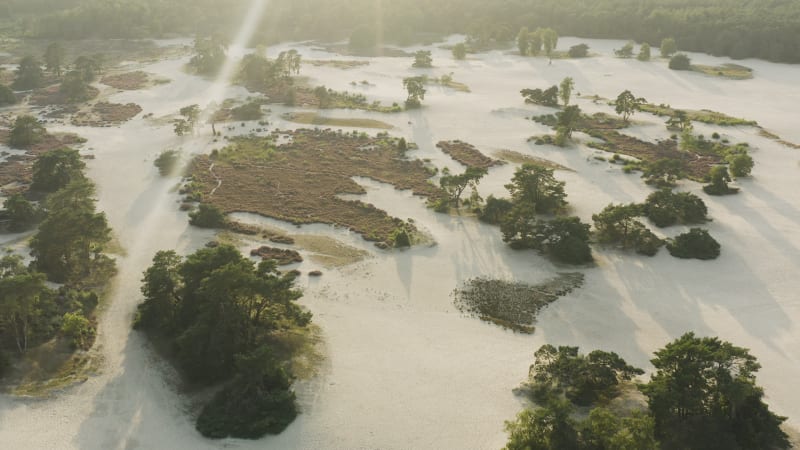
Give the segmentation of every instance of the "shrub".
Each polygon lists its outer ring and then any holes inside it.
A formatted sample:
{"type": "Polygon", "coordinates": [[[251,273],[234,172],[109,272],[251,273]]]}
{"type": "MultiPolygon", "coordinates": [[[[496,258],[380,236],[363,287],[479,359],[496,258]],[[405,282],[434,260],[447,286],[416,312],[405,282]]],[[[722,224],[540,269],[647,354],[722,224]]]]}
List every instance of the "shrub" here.
{"type": "Polygon", "coordinates": [[[10,88],[4,85],[0,85],[0,106],[6,105],[15,104],[17,101],[16,97],[13,92],[10,88]]]}
{"type": "Polygon", "coordinates": [[[686,54],[680,53],[673,56],[670,60],[669,64],[669,68],[673,70],[691,70],[691,60],[686,54]]]}
{"type": "Polygon", "coordinates": [[[404,226],[395,230],[392,235],[391,239],[395,248],[406,248],[411,246],[411,240],[409,234],[404,226]]]}
{"type": "Polygon", "coordinates": [[[202,228],[223,228],[226,224],[226,218],[224,214],[220,209],[213,205],[201,203],[196,211],[190,213],[190,224],[202,228]]]}
{"type": "Polygon", "coordinates": [[[720,244],[705,230],[698,228],[692,228],[689,232],[679,235],[671,242],[667,243],[667,248],[671,255],[679,258],[707,260],[716,259],[720,254],[720,244]]]}
{"type": "Polygon", "coordinates": [[[573,46],[569,49],[568,53],[571,58],[583,58],[588,56],[589,45],[582,43],[573,46]]]}
{"type": "Polygon", "coordinates": [[[94,335],[94,329],[88,319],[87,319],[79,312],[73,313],[66,313],[63,317],[61,329],[64,334],[72,339],[73,346],[80,349],[86,349],[90,342],[91,337],[94,335]]]}
{"type": "Polygon", "coordinates": [[[644,213],[657,227],[667,227],[678,223],[691,224],[704,223],[707,219],[707,208],[703,200],[691,193],[675,193],[668,189],[663,189],[649,195],[643,206],[644,213]]]}
{"type": "Polygon", "coordinates": [[[730,173],[733,177],[737,178],[749,176],[754,166],[754,160],[746,153],[738,153],[734,154],[731,154],[726,157],[726,160],[729,164],[730,173]]]}
{"type": "Polygon", "coordinates": [[[478,215],[478,219],[486,223],[497,225],[501,223],[506,216],[511,210],[513,206],[512,202],[510,200],[502,198],[497,198],[492,195],[490,195],[486,200],[485,206],[481,210],[478,215]]]}
{"type": "Polygon", "coordinates": [[[158,169],[161,176],[166,176],[172,174],[178,162],[179,154],[176,150],[165,150],[158,156],[154,162],[154,164],[158,169]]]}

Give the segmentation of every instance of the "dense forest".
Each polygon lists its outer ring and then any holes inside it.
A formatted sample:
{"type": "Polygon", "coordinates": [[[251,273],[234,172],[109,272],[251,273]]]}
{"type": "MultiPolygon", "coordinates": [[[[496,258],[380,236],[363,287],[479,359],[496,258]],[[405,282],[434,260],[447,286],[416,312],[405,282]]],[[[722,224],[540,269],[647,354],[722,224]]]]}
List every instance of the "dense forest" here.
{"type": "MultiPolygon", "coordinates": [[[[664,37],[674,36],[680,49],[741,58],[755,57],[780,62],[800,63],[800,2],[792,0],[705,0],[701,2],[689,0],[503,0],[488,2],[477,0],[451,0],[432,2],[420,0],[277,0],[270,2],[257,39],[261,42],[272,42],[280,39],[345,38],[358,29],[367,29],[389,43],[410,43],[418,39],[421,33],[465,33],[474,41],[510,42],[521,27],[553,27],[561,35],[595,38],[631,39],[657,46],[664,37]]],[[[116,37],[121,38],[163,36],[190,33],[232,32],[241,20],[250,2],[246,0],[229,0],[218,2],[207,0],[138,0],[124,1],[102,0],[0,0],[0,17],[7,18],[5,29],[31,37],[52,38],[116,37]]]]}

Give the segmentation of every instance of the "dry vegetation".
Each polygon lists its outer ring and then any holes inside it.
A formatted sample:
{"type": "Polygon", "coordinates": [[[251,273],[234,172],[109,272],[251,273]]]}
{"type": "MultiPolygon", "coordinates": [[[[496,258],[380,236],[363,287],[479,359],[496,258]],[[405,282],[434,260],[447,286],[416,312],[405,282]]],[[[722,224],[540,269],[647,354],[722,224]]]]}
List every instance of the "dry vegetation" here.
{"type": "Polygon", "coordinates": [[[209,156],[200,156],[193,161],[191,168],[191,181],[185,190],[203,201],[215,205],[225,212],[249,212],[297,224],[322,223],[345,227],[382,246],[393,244],[393,234],[402,227],[413,232],[413,226],[389,215],[375,206],[358,201],[341,200],[340,194],[362,194],[366,191],[351,178],[359,176],[394,185],[397,189],[410,189],[414,194],[438,200],[445,194],[429,180],[431,174],[420,160],[408,160],[394,138],[339,133],[328,130],[298,130],[274,133],[269,137],[250,137],[237,139],[229,146],[209,156]],[[289,142],[276,146],[274,142],[281,137],[289,142]]]}
{"type": "Polygon", "coordinates": [[[77,112],[72,116],[72,124],[77,126],[104,127],[118,125],[130,120],[143,111],[139,105],[132,103],[124,104],[120,104],[104,102],[96,102],[90,109],[77,112]]]}
{"type": "Polygon", "coordinates": [[[346,70],[368,65],[371,63],[368,61],[344,60],[303,60],[303,63],[311,65],[317,67],[332,67],[337,69],[346,70]]]}
{"type": "Polygon", "coordinates": [[[476,148],[470,144],[456,140],[452,141],[441,141],[435,145],[456,161],[467,167],[483,168],[487,169],[491,167],[504,164],[504,162],[490,158],[482,153],[476,148]]]}
{"type": "Polygon", "coordinates": [[[111,75],[107,75],[102,78],[100,82],[116,89],[123,90],[141,90],[156,84],[164,84],[168,82],[167,80],[159,79],[153,79],[148,73],[141,71],[132,71],[134,72],[129,72],[111,75]]]}
{"type": "Polygon", "coordinates": [[[697,72],[716,77],[737,80],[753,79],[753,70],[745,66],[729,63],[718,66],[698,65],[694,64],[691,66],[691,70],[697,72]]]}
{"type": "Polygon", "coordinates": [[[354,118],[343,118],[325,117],[313,112],[295,112],[283,114],[281,117],[285,120],[292,122],[311,125],[326,126],[359,127],[357,128],[390,129],[394,127],[384,122],[372,119],[354,118]]]}
{"type": "Polygon", "coordinates": [[[303,262],[302,256],[296,251],[288,249],[283,249],[266,246],[262,246],[251,251],[249,255],[260,257],[264,260],[274,260],[280,266],[303,262]]]}
{"type": "MultiPolygon", "coordinates": [[[[734,117],[715,111],[702,109],[704,110],[683,110],[686,114],[688,119],[692,121],[697,122],[721,126],[757,126],[757,122],[750,120],[734,117]]],[[[641,110],[662,117],[674,117],[679,109],[664,104],[658,105],[647,103],[641,106],[641,110]]]]}

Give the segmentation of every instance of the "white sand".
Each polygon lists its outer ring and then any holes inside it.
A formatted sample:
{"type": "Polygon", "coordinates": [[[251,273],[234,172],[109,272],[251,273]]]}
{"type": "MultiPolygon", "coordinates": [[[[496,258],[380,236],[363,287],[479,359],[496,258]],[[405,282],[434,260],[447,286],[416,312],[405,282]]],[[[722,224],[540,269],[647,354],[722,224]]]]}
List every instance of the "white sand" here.
{"type": "MultiPolygon", "coordinates": [[[[47,449],[221,448],[500,448],[506,440],[502,424],[522,407],[510,390],[525,378],[535,350],[543,343],[612,350],[647,370],[652,352],[687,331],[717,336],[750,349],[763,365],[759,378],[772,408],[800,427],[800,393],[793,384],[800,376],[800,304],[796,274],[800,268],[800,197],[797,193],[800,153],[758,137],[753,129],[719,129],[721,134],[752,143],[756,166],[752,179],[741,182],[742,194],[721,198],[703,196],[715,221],[707,226],[723,247],[721,258],[712,262],[674,260],[665,250],[654,258],[597,250],[598,267],[584,270],[587,285],[544,310],[533,336],[517,335],[460,315],[452,305],[451,291],[467,278],[483,275],[538,282],[563,269],[532,253],[509,251],[497,231],[470,218],[448,217],[426,209],[423,201],[379,183],[364,181],[367,201],[403,219],[411,217],[437,240],[437,246],[383,253],[354,235],[322,225],[297,228],[269,220],[293,233],[327,234],[372,253],[374,257],[351,267],[326,271],[320,280],[304,280],[306,294],[302,301],[323,331],[328,358],[317,378],[296,385],[303,413],[283,434],[258,441],[205,441],[193,430],[192,406],[177,392],[175,376],[145,346],[142,338],[128,329],[139,295],[140,275],[158,249],[176,248],[185,254],[201,246],[212,234],[187,227],[186,214],[178,211],[177,178],[161,179],[151,162],[165,147],[182,146],[186,153],[214,149],[207,135],[182,140],[173,136],[170,126],[152,127],[139,118],[117,129],[77,129],[96,150],[89,174],[99,185],[100,204],[129,254],[119,260],[118,289],[103,314],[98,344],[106,359],[102,374],[45,402],[0,397],[0,440],[4,448],[47,449]]],[[[502,148],[547,158],[577,171],[557,173],[565,182],[574,213],[587,220],[609,202],[642,201],[651,190],[635,175],[626,175],[617,167],[590,159],[595,152],[584,147],[563,150],[526,144],[526,137],[549,131],[522,117],[547,110],[522,104],[519,89],[552,86],[566,76],[574,77],[577,92],[612,97],[627,88],[653,102],[694,109],[707,108],[753,119],[791,141],[800,142],[795,111],[800,67],[745,60],[756,71],[754,80],[732,81],[667,70],[665,62],[646,63],[602,57],[571,61],[524,59],[495,52],[454,62],[447,51],[433,48],[435,70],[410,70],[410,59],[374,59],[370,65],[347,71],[304,65],[303,70],[314,82],[334,88],[363,91],[371,100],[403,101],[402,77],[425,72],[437,75],[450,72],[472,89],[471,95],[431,86],[421,111],[385,116],[354,111],[329,111],[331,117],[372,117],[397,126],[392,132],[420,144],[414,155],[458,171],[460,166],[434,147],[439,140],[461,139],[489,152],[502,148]],[[366,79],[376,86],[355,89],[348,83],[366,79]]],[[[173,80],[172,84],[116,95],[111,101],[136,102],[159,117],[192,103],[204,104],[209,83],[179,72],[181,61],[168,61],[145,67],[147,71],[173,80]]],[[[483,195],[502,195],[515,166],[495,167],[480,188],[483,195]]],[[[664,138],[663,119],[638,113],[635,135],[664,138]]],[[[624,43],[617,41],[587,41],[594,51],[608,55],[624,43]]],[[[272,127],[296,128],[278,118],[283,107],[273,107],[272,127]]],[[[309,59],[330,59],[331,55],[298,48],[309,59]]],[[[692,54],[698,63],[720,63],[725,59],[692,54]]],[[[581,100],[580,106],[590,111],[611,109],[581,100]]],[[[680,189],[699,192],[699,184],[683,182],[680,189]]],[[[299,267],[305,272],[318,268],[309,260],[299,267]]],[[[663,231],[671,236],[685,230],[677,226],[663,231]]],[[[580,41],[562,38],[560,49],[580,41]]],[[[700,127],[708,136],[716,127],[700,127]]],[[[232,87],[230,95],[246,95],[232,87]]]]}

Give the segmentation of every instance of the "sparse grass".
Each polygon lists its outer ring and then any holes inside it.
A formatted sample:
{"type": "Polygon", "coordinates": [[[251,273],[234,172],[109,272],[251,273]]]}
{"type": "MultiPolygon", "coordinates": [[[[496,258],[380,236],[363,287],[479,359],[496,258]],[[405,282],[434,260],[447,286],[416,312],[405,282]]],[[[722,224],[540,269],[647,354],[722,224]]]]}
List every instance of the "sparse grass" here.
{"type": "Polygon", "coordinates": [[[313,112],[295,112],[282,115],[282,119],[292,122],[304,124],[323,126],[333,126],[381,129],[391,129],[393,126],[384,122],[372,119],[360,118],[343,118],[325,117],[313,112]]]}
{"type": "Polygon", "coordinates": [[[744,80],[753,78],[753,70],[747,67],[736,64],[731,64],[729,63],[718,66],[697,65],[693,64],[691,68],[692,71],[715,77],[736,80],[744,80]]]}
{"type": "Polygon", "coordinates": [[[766,138],[774,141],[780,144],[790,148],[796,149],[800,149],[800,144],[793,143],[783,139],[779,136],[762,128],[759,131],[759,135],[766,138]]]}

